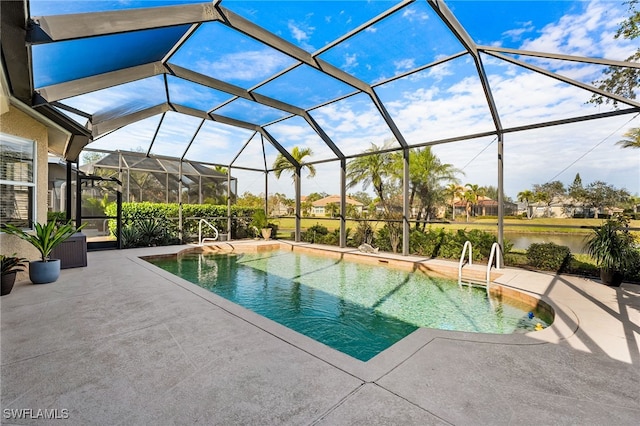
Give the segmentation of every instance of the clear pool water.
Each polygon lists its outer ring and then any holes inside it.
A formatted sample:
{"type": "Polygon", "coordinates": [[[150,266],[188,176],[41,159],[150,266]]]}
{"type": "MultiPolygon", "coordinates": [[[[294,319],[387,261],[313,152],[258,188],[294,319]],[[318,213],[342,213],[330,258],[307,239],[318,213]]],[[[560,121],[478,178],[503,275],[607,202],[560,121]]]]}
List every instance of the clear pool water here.
{"type": "Polygon", "coordinates": [[[485,289],[458,287],[457,281],[431,277],[418,273],[410,273],[381,266],[373,266],[313,255],[281,251],[244,254],[187,254],[172,258],[160,258],[149,260],[154,264],[229,300],[360,360],[366,361],[421,327],[488,333],[513,333],[533,330],[538,322],[546,327],[547,323],[534,315],[531,319],[527,307],[498,301],[489,302],[485,289]]]}

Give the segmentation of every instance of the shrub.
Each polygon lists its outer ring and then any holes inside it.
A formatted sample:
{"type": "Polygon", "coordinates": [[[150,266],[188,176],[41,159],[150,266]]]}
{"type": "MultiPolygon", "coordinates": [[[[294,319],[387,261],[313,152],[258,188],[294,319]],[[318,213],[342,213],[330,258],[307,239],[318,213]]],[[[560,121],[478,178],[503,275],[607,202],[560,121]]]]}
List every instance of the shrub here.
{"type": "Polygon", "coordinates": [[[310,227],[305,231],[301,233],[301,240],[305,242],[316,243],[322,243],[325,235],[329,234],[328,228],[324,226],[317,223],[317,224],[310,227]]]}
{"type": "Polygon", "coordinates": [[[321,241],[316,241],[319,243],[330,245],[339,246],[340,242],[340,231],[341,230],[337,229],[325,235],[321,238],[321,241]]]}
{"type": "MultiPolygon", "coordinates": [[[[453,232],[445,232],[442,236],[438,250],[438,257],[441,257],[451,259],[455,259],[460,257],[464,244],[468,240],[466,230],[458,230],[453,232]]],[[[473,247],[473,260],[480,260],[482,257],[480,250],[477,250],[474,241],[470,241],[473,247]]]]}
{"type": "Polygon", "coordinates": [[[348,245],[354,247],[359,247],[362,243],[372,244],[374,237],[374,232],[372,227],[369,221],[360,221],[357,226],[352,239],[348,239],[348,245]]]}
{"type": "MultiPolygon", "coordinates": [[[[490,255],[492,246],[497,240],[497,236],[491,233],[476,229],[474,229],[468,232],[465,232],[464,239],[472,242],[475,257],[477,251],[480,254],[480,258],[484,258],[488,259],[490,255]]],[[[504,246],[504,251],[509,252],[512,245],[509,241],[505,241],[504,246]]]]}
{"type": "Polygon", "coordinates": [[[251,226],[256,228],[259,230],[266,228],[267,228],[268,224],[268,219],[266,214],[264,210],[260,209],[258,209],[253,213],[250,225],[251,226]]]}
{"type": "Polygon", "coordinates": [[[137,228],[132,225],[124,225],[121,231],[121,243],[123,248],[133,248],[139,246],[140,235],[137,228]]]}
{"type": "Polygon", "coordinates": [[[397,222],[388,222],[375,234],[374,243],[381,251],[386,251],[397,252],[399,248],[401,248],[403,244],[403,236],[402,225],[397,222]]]}
{"type": "Polygon", "coordinates": [[[47,214],[47,221],[49,222],[54,221],[59,224],[63,224],[67,222],[66,216],[66,212],[48,211],[47,214]]]}
{"type": "Polygon", "coordinates": [[[435,230],[429,229],[425,232],[414,229],[410,232],[410,252],[414,254],[426,256],[434,258],[438,256],[439,250],[445,237],[445,230],[442,228],[435,230]]]}
{"type": "Polygon", "coordinates": [[[629,262],[629,266],[625,273],[625,279],[629,281],[636,282],[640,282],[640,249],[636,248],[637,249],[632,250],[629,262]]]}
{"type": "MultiPolygon", "coordinates": [[[[473,230],[469,231],[463,230],[447,231],[443,228],[432,229],[431,227],[424,231],[416,229],[411,229],[409,237],[409,250],[411,254],[436,258],[459,259],[465,242],[470,241],[473,247],[473,260],[488,259],[493,243],[497,242],[497,237],[492,233],[480,230],[473,230]]],[[[391,251],[392,249],[389,227],[386,225],[376,234],[375,243],[382,251],[391,251]]],[[[508,253],[514,245],[508,241],[504,241],[504,254],[508,253]]],[[[400,247],[402,243],[402,234],[398,239],[398,246],[400,247]]]]}
{"type": "Polygon", "coordinates": [[[528,266],[528,262],[525,251],[518,251],[514,250],[504,255],[504,259],[505,265],[519,267],[524,267],[528,266]]]}
{"type": "MultiPolygon", "coordinates": [[[[178,218],[179,206],[175,203],[161,203],[141,202],[139,203],[122,203],[122,212],[123,227],[130,225],[136,227],[145,220],[153,219],[159,227],[165,230],[167,241],[176,241],[178,237],[178,218]]],[[[188,241],[197,239],[199,219],[204,217],[220,231],[227,229],[227,205],[190,204],[183,204],[183,240],[188,241]]],[[[247,228],[256,209],[245,207],[231,206],[231,230],[232,238],[243,238],[248,235],[247,228]]],[[[110,216],[116,216],[116,204],[111,202],[106,209],[106,214],[110,216]]],[[[109,220],[109,227],[111,234],[115,233],[116,224],[114,220],[109,220]]]]}
{"type": "Polygon", "coordinates": [[[599,277],[599,269],[592,259],[587,255],[581,254],[575,255],[577,256],[572,256],[568,264],[564,270],[565,273],[575,274],[577,275],[586,276],[599,277]]]}
{"type": "Polygon", "coordinates": [[[527,251],[527,257],[529,265],[540,269],[561,272],[565,270],[572,258],[572,256],[569,248],[565,246],[560,246],[554,243],[535,243],[530,245],[527,251]]]}
{"type": "MultiPolygon", "coordinates": [[[[451,259],[459,259],[465,242],[470,241],[473,248],[473,259],[476,260],[488,259],[493,243],[497,242],[497,237],[491,233],[477,229],[469,231],[463,230],[451,231],[447,231],[443,228],[433,229],[430,227],[427,231],[413,230],[410,235],[410,252],[413,254],[426,256],[434,258],[437,257],[451,259]]],[[[504,254],[508,253],[512,247],[512,242],[504,241],[504,254]]]]}
{"type": "Polygon", "coordinates": [[[139,234],[139,245],[147,247],[154,246],[166,245],[170,243],[173,238],[168,234],[166,229],[160,226],[159,222],[154,219],[146,219],[137,223],[137,227],[139,234]]]}

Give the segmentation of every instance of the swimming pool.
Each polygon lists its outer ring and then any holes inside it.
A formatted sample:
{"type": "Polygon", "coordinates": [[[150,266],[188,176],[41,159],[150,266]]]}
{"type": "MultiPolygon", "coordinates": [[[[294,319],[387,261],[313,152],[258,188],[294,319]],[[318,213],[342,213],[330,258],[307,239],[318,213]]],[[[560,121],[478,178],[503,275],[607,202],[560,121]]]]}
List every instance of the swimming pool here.
{"type": "Polygon", "coordinates": [[[542,313],[532,312],[531,306],[504,298],[490,301],[484,289],[464,287],[460,290],[456,280],[432,277],[421,273],[412,273],[383,266],[369,265],[305,253],[277,250],[258,253],[213,254],[189,253],[167,258],[146,259],[157,266],[231,301],[362,361],[367,361],[420,327],[487,333],[508,333],[533,331],[538,323],[545,327],[552,321],[542,313]]]}

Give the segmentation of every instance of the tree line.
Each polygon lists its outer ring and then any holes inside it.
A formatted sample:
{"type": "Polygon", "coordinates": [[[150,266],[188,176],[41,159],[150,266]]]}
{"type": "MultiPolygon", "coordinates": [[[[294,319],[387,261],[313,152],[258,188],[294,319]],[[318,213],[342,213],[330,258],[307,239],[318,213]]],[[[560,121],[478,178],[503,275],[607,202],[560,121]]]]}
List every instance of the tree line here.
{"type": "Polygon", "coordinates": [[[531,189],[520,191],[517,196],[519,201],[524,202],[528,217],[531,218],[530,206],[534,203],[542,203],[545,207],[547,216],[550,215],[550,208],[552,204],[562,204],[567,211],[579,207],[583,209],[583,215],[587,215],[592,212],[596,219],[601,213],[616,207],[632,209],[635,214],[637,210],[637,206],[640,202],[640,197],[631,196],[625,188],[618,188],[603,181],[597,180],[584,186],[580,174],[577,173],[572,184],[567,187],[561,182],[557,180],[541,184],[534,184],[531,189]]]}
{"type": "MultiPolygon", "coordinates": [[[[483,197],[497,199],[498,188],[491,186],[484,187],[470,182],[462,186],[457,176],[465,174],[451,164],[442,162],[429,146],[409,150],[409,174],[408,187],[409,205],[415,213],[416,228],[424,228],[425,223],[441,216],[441,207],[447,208],[446,214],[455,219],[456,204],[462,203],[468,219],[470,215],[475,215],[475,208],[483,197]]],[[[362,190],[349,193],[350,197],[362,203],[367,209],[369,217],[375,217],[398,222],[402,217],[404,162],[403,152],[389,150],[394,140],[389,140],[379,145],[371,143],[370,147],[347,163],[347,189],[353,189],[359,186],[362,190]],[[373,198],[366,190],[373,190],[373,198]]],[[[308,178],[315,177],[316,169],[307,161],[313,154],[312,149],[295,147],[291,150],[291,156],[300,164],[301,170],[306,172],[308,178]]],[[[275,177],[279,179],[284,173],[289,175],[295,180],[295,168],[282,154],[278,154],[272,166],[275,177]]],[[[302,216],[311,215],[313,202],[330,195],[325,193],[310,193],[301,204],[302,216]]],[[[293,212],[294,201],[283,194],[271,194],[266,202],[271,206],[280,205],[288,207],[293,212]]],[[[246,193],[237,199],[239,205],[258,207],[263,204],[264,197],[246,193]]],[[[336,202],[325,205],[325,215],[334,216],[339,215],[339,206],[336,202]]],[[[358,218],[359,214],[355,208],[348,204],[346,208],[348,217],[358,218]]]]}

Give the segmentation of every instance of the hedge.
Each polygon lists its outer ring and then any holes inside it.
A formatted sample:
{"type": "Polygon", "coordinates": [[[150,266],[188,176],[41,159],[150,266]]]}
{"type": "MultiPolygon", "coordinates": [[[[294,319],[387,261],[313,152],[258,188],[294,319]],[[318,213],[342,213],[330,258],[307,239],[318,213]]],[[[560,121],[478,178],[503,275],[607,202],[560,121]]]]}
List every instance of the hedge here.
{"type": "Polygon", "coordinates": [[[539,269],[563,272],[569,264],[572,258],[572,256],[569,248],[565,246],[561,246],[551,242],[549,243],[534,243],[530,245],[527,251],[528,264],[539,269]]]}
{"type": "MultiPolygon", "coordinates": [[[[424,231],[411,229],[409,239],[409,250],[410,254],[435,258],[459,259],[465,242],[470,241],[473,248],[473,260],[489,259],[492,245],[497,241],[497,237],[492,233],[476,229],[470,230],[453,230],[449,231],[442,228],[438,228],[434,229],[430,227],[424,231]]],[[[386,225],[376,234],[375,243],[382,251],[391,251],[391,246],[389,236],[389,231],[386,225]]],[[[509,252],[513,246],[510,242],[505,241],[504,246],[505,253],[509,252]]],[[[402,247],[402,236],[400,236],[400,241],[398,247],[402,247]]]]}
{"type": "MultiPolygon", "coordinates": [[[[175,203],[162,203],[141,202],[137,203],[122,203],[122,215],[123,227],[128,225],[137,226],[149,220],[153,220],[156,224],[166,230],[168,234],[176,238],[178,234],[178,225],[179,205],[175,203]]],[[[182,204],[183,226],[183,240],[197,239],[199,219],[204,218],[214,225],[219,231],[227,229],[227,205],[192,204],[182,204]]],[[[248,235],[247,228],[256,209],[244,207],[231,206],[231,228],[232,238],[244,238],[248,235]]],[[[106,214],[110,216],[116,216],[116,206],[113,202],[106,208],[106,214]]],[[[114,234],[116,225],[113,219],[109,223],[109,230],[114,234]]],[[[203,231],[210,229],[206,226],[203,231]]]]}

